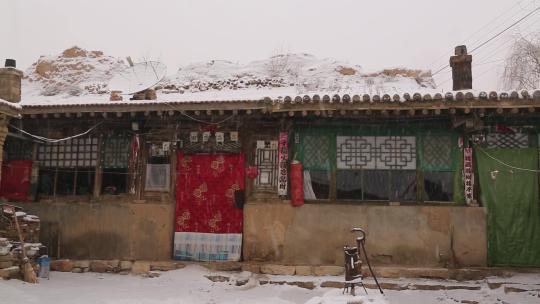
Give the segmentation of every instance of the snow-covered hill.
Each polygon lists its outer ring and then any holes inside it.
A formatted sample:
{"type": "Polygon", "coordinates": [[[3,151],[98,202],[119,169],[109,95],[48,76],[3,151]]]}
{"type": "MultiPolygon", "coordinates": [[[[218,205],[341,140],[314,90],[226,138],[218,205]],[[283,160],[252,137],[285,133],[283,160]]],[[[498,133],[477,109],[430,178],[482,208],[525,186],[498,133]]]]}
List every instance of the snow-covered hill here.
{"type": "MultiPolygon", "coordinates": [[[[373,94],[410,92],[435,88],[434,82],[429,72],[397,68],[367,74],[359,65],[354,65],[328,58],[320,59],[310,54],[301,54],[285,54],[273,56],[267,59],[255,61],[243,64],[220,60],[190,64],[180,67],[176,72],[168,76],[156,86],[158,93],[169,94],[179,94],[204,92],[237,91],[247,90],[252,91],[261,90],[266,92],[279,88],[286,88],[299,94],[324,91],[343,92],[363,92],[373,94]]],[[[57,96],[61,97],[80,96],[92,94],[107,94],[109,90],[107,84],[114,74],[128,66],[123,60],[106,55],[99,51],[88,51],[75,46],[55,56],[43,56],[26,71],[23,86],[24,96],[57,96]]]]}

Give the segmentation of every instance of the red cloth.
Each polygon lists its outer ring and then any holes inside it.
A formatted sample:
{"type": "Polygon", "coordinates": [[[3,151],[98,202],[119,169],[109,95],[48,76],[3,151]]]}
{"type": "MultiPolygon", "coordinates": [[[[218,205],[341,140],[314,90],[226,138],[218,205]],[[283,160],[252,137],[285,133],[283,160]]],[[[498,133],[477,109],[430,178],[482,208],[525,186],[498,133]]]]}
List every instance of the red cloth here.
{"type": "Polygon", "coordinates": [[[294,161],[291,165],[291,178],[290,176],[291,182],[291,202],[293,206],[300,206],[304,204],[303,178],[303,172],[301,163],[294,163],[294,161]]]}
{"type": "Polygon", "coordinates": [[[234,199],[236,191],[244,189],[244,154],[194,155],[186,155],[179,153],[177,157],[177,178],[176,211],[175,232],[230,233],[242,233],[243,214],[242,209],[235,208],[234,199]]]}
{"type": "Polygon", "coordinates": [[[19,201],[27,201],[30,187],[30,181],[32,166],[32,160],[11,160],[13,161],[4,162],[2,166],[2,172],[0,186],[0,197],[10,200],[19,201]]]}

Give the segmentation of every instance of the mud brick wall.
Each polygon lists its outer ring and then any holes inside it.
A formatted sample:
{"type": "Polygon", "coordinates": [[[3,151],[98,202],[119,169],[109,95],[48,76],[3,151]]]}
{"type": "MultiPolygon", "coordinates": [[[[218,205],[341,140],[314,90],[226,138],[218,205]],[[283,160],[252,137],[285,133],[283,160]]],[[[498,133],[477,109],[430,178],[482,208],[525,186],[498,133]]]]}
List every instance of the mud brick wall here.
{"type": "Polygon", "coordinates": [[[280,200],[269,200],[265,202],[249,203],[245,206],[244,249],[244,259],[250,261],[271,261],[284,264],[297,265],[343,265],[343,245],[354,245],[355,235],[349,231],[354,227],[363,227],[367,233],[367,248],[370,259],[377,265],[440,266],[485,266],[487,250],[485,209],[480,207],[441,206],[395,206],[324,204],[307,204],[296,208],[280,200]]]}

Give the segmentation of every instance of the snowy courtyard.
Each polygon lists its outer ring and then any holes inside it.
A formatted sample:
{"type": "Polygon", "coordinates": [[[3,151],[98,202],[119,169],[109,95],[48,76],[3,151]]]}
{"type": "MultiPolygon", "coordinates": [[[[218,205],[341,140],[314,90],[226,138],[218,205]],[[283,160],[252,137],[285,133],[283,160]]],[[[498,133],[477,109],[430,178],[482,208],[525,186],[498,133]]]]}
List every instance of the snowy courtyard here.
{"type": "Polygon", "coordinates": [[[276,276],[254,274],[247,272],[213,272],[197,265],[189,265],[182,269],[161,273],[156,277],[145,277],[130,275],[87,273],[78,274],[74,273],[52,272],[49,280],[43,278],[37,286],[17,280],[0,281],[0,292],[3,304],[49,303],[60,304],[136,304],[263,303],[283,304],[296,303],[320,304],[327,303],[397,303],[401,304],[414,303],[540,303],[540,274],[518,274],[506,278],[492,277],[484,280],[464,282],[416,279],[382,279],[382,285],[392,289],[385,289],[385,296],[381,296],[376,289],[371,289],[374,281],[367,279],[368,295],[361,289],[357,289],[357,296],[342,295],[342,289],[320,287],[321,283],[338,282],[342,277],[276,276]]]}

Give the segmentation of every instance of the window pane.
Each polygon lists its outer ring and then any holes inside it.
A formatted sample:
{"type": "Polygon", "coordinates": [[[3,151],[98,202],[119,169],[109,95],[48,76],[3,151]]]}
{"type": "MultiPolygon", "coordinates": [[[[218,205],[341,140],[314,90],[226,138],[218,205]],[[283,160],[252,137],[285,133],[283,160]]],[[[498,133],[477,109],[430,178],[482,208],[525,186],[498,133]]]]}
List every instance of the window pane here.
{"type": "Polygon", "coordinates": [[[361,175],[361,171],[355,170],[338,170],[336,178],[337,199],[341,199],[362,200],[362,189],[361,185],[362,181],[361,175]]]}
{"type": "Polygon", "coordinates": [[[424,201],[453,201],[453,186],[454,172],[424,172],[424,192],[423,197],[424,201]]]}
{"type": "Polygon", "coordinates": [[[39,194],[48,195],[53,195],[54,179],[54,171],[48,170],[40,170],[39,173],[39,188],[38,192],[39,194]]]}
{"type": "Polygon", "coordinates": [[[330,175],[328,171],[324,171],[304,170],[304,193],[305,199],[329,199],[329,191],[330,175]]]}
{"type": "Polygon", "coordinates": [[[58,171],[57,179],[57,183],[56,194],[61,195],[71,195],[75,193],[73,193],[74,179],[75,175],[74,171],[69,171],[66,169],[62,169],[62,171],[58,171]]]}
{"type": "Polygon", "coordinates": [[[401,170],[397,171],[391,171],[391,188],[390,201],[416,201],[417,190],[416,175],[416,171],[412,170],[401,170]]]}
{"type": "Polygon", "coordinates": [[[389,171],[385,170],[363,170],[364,194],[364,200],[389,200],[389,171]]]}
{"type": "Polygon", "coordinates": [[[81,195],[88,195],[92,194],[94,182],[94,177],[95,173],[94,168],[81,168],[77,170],[81,170],[77,173],[77,189],[76,194],[81,195]]]}

